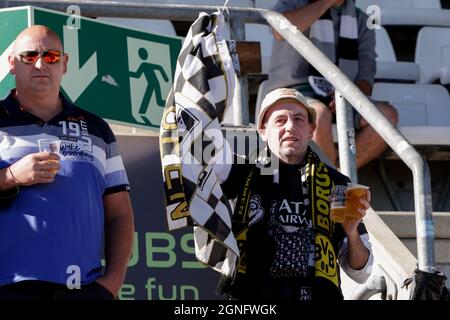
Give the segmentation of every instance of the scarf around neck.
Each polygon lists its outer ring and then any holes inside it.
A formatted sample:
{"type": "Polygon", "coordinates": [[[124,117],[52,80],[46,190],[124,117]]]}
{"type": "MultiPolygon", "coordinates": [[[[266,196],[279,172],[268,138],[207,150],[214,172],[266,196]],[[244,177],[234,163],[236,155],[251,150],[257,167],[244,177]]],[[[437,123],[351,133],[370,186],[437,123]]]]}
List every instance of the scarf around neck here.
{"type": "MultiPolygon", "coordinates": [[[[304,195],[304,204],[311,213],[313,223],[315,255],[314,270],[314,276],[323,278],[331,283],[338,288],[340,283],[337,261],[337,253],[333,244],[333,237],[335,225],[329,218],[330,204],[328,197],[333,183],[329,174],[328,168],[310,148],[308,148],[304,161],[301,167],[301,179],[302,183],[301,187],[304,195]]],[[[260,192],[261,199],[270,199],[270,188],[263,184],[271,183],[276,177],[264,177],[259,174],[259,168],[254,167],[250,172],[245,182],[243,190],[238,198],[237,206],[233,221],[233,230],[236,236],[240,250],[240,258],[236,277],[245,276],[247,271],[246,264],[247,262],[245,248],[245,243],[247,239],[248,224],[252,198],[257,188],[260,192]]],[[[266,211],[265,215],[271,214],[266,211]]]]}
{"type": "MultiPolygon", "coordinates": [[[[334,63],[352,80],[354,80],[358,71],[358,34],[357,11],[353,0],[347,0],[342,7],[335,9],[333,8],[328,10],[316,21],[311,26],[309,36],[311,42],[315,45],[334,63]],[[338,39],[335,38],[334,24],[332,18],[331,10],[339,10],[340,20],[338,39]]],[[[318,71],[311,66],[313,75],[321,75],[318,71]]]]}

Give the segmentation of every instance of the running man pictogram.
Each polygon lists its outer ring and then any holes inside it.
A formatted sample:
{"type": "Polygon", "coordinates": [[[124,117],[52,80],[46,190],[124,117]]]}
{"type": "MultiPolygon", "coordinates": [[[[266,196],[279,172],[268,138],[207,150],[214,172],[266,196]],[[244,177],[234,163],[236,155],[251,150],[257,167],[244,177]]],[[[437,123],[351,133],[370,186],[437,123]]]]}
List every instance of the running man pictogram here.
{"type": "Polygon", "coordinates": [[[144,96],[141,103],[139,110],[139,114],[144,114],[147,112],[152,95],[155,93],[156,102],[160,106],[165,106],[165,99],[163,99],[161,92],[161,88],[158,79],[156,75],[156,71],[160,72],[165,82],[169,82],[169,79],[163,68],[159,65],[146,62],[148,58],[148,51],[144,48],[139,48],[138,52],[139,56],[144,62],[142,62],[136,72],[130,72],[130,76],[133,77],[140,78],[143,73],[147,81],[147,85],[144,96]]]}

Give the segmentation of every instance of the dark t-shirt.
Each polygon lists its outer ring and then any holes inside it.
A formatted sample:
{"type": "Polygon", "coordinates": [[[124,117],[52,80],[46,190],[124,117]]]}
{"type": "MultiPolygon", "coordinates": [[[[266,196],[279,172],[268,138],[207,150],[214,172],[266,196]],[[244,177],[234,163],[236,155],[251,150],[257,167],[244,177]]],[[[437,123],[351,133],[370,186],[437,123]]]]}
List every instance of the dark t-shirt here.
{"type": "Polygon", "coordinates": [[[314,253],[312,217],[310,210],[307,210],[307,200],[305,200],[301,178],[300,165],[289,165],[281,163],[279,170],[279,183],[272,185],[273,192],[271,192],[269,229],[274,240],[274,251],[269,270],[269,274],[272,279],[276,279],[282,283],[279,294],[283,295],[296,296],[298,300],[311,300],[312,291],[309,279],[314,275],[314,253]],[[295,284],[291,285],[289,284],[293,279],[295,284]]]}

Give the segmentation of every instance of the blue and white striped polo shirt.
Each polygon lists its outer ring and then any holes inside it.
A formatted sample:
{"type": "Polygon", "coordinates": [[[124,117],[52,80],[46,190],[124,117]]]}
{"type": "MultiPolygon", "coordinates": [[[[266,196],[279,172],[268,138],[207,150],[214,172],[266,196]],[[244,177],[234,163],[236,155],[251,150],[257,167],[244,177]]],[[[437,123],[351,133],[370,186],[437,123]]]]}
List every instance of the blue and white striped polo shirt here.
{"type": "Polygon", "coordinates": [[[22,110],[12,92],[6,99],[0,102],[0,168],[5,168],[28,154],[38,152],[37,139],[59,139],[61,143],[61,168],[52,183],[21,187],[18,196],[0,208],[0,285],[26,280],[34,279],[65,284],[74,271],[67,273],[69,266],[79,267],[82,284],[91,282],[100,275],[104,230],[104,211],[102,198],[104,195],[129,189],[127,177],[114,135],[106,122],[99,117],[75,106],[63,98],[63,111],[46,123],[33,115],[22,110]]]}

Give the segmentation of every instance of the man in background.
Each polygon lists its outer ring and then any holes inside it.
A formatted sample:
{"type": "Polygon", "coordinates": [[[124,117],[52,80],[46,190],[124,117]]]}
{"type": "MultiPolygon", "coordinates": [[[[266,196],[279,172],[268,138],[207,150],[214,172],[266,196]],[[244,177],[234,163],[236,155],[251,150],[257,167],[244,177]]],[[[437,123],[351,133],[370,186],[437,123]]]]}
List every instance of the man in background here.
{"type": "MultiPolygon", "coordinates": [[[[353,0],[278,0],[273,10],[281,13],[304,34],[333,62],[337,65],[350,80],[367,96],[371,95],[376,71],[375,32],[367,27],[368,16],[356,7],[353,0]]],[[[310,104],[316,111],[317,116],[316,123],[317,127],[312,139],[324,152],[333,164],[338,165],[337,154],[333,140],[332,124],[335,120],[335,109],[334,92],[328,92],[328,96],[324,97],[316,94],[308,81],[309,76],[322,76],[309,63],[278,34],[274,32],[275,38],[272,51],[271,67],[269,73],[269,90],[281,87],[293,87],[306,96],[316,98],[310,104]]],[[[356,138],[356,167],[360,168],[380,155],[388,147],[385,142],[361,115],[352,108],[356,138]]],[[[379,111],[395,126],[398,122],[398,115],[396,109],[387,102],[374,102],[379,111]]]]}

